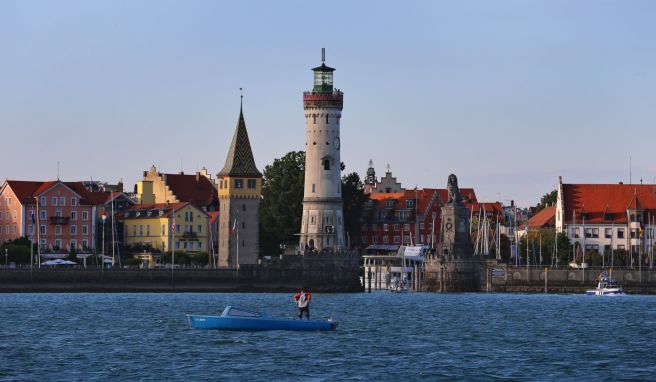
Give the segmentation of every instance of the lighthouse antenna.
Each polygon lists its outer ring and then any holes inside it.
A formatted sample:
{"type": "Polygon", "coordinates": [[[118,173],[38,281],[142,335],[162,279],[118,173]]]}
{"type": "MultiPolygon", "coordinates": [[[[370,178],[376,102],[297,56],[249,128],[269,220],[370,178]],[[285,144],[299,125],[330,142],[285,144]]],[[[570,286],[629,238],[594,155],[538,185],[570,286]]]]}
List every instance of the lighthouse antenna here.
{"type": "Polygon", "coordinates": [[[325,63],[325,48],[322,48],[322,63],[325,63]]]}

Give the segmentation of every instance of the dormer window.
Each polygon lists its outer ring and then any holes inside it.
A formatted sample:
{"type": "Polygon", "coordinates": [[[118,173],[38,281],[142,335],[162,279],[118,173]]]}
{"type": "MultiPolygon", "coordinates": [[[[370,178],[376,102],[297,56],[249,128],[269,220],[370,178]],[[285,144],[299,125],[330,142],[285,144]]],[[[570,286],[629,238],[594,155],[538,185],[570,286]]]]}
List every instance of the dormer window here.
{"type": "Polygon", "coordinates": [[[324,170],[328,171],[329,169],[330,171],[330,160],[328,159],[324,159],[323,162],[323,166],[324,170]]]}

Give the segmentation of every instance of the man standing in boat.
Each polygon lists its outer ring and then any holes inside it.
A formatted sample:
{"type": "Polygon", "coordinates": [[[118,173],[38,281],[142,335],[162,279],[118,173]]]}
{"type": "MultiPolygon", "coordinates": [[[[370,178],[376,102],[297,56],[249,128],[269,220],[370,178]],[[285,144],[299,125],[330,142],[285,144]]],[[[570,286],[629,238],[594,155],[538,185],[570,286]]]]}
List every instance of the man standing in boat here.
{"type": "Polygon", "coordinates": [[[311,298],[311,293],[304,288],[302,288],[300,292],[298,292],[293,296],[299,309],[299,319],[302,319],[304,311],[308,320],[311,318],[310,317],[309,306],[311,298]]]}

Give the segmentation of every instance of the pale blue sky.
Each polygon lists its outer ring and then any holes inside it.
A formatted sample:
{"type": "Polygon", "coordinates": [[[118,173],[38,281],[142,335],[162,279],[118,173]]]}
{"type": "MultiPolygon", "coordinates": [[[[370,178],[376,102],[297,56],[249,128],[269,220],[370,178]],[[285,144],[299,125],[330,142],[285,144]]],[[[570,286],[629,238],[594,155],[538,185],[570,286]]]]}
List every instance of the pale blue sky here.
{"type": "Polygon", "coordinates": [[[370,157],[381,175],[387,162],[405,187],[445,187],[448,173],[457,173],[461,186],[475,187],[481,200],[514,199],[523,204],[535,204],[541,195],[553,189],[560,174],[566,182],[612,183],[629,180],[629,155],[632,159],[633,181],[655,181],[654,148],[656,144],[656,1],[325,1],[0,1],[0,112],[1,144],[0,178],[55,179],[59,160],[62,180],[98,179],[132,185],[152,163],[166,172],[193,171],[204,165],[214,174],[222,168],[238,115],[240,86],[244,88],[244,112],[256,161],[260,169],[288,151],[304,149],[303,91],[312,88],[311,68],[320,64],[320,48],[327,48],[327,64],[336,68],[335,85],[346,93],[342,122],[342,158],[349,171],[365,172],[370,157]]]}

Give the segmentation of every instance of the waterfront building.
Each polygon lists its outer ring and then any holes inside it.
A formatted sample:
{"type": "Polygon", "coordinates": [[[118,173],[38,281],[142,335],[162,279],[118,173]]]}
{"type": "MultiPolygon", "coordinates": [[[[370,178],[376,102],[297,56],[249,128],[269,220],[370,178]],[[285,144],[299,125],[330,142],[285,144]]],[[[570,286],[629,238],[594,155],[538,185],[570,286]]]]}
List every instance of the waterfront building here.
{"type": "Polygon", "coordinates": [[[601,253],[608,255],[617,250],[624,250],[629,254],[626,265],[637,265],[638,254],[642,255],[646,262],[653,263],[654,240],[654,227],[656,219],[656,184],[564,184],[559,176],[557,203],[556,201],[555,225],[557,232],[566,234],[572,244],[577,247],[577,253],[601,253]]]}
{"type": "MultiPolygon", "coordinates": [[[[124,244],[123,239],[123,224],[122,220],[116,217],[125,210],[130,208],[136,204],[135,200],[130,197],[125,193],[116,191],[98,191],[89,193],[88,201],[95,207],[95,213],[94,218],[95,222],[94,226],[97,227],[97,232],[94,232],[95,242],[95,248],[99,248],[100,253],[103,245],[102,236],[103,230],[105,231],[104,254],[112,254],[112,243],[116,251],[124,244]],[[103,213],[106,217],[104,224],[102,219],[103,213]]],[[[85,184],[87,190],[90,188],[85,184]]]]}
{"type": "Polygon", "coordinates": [[[372,160],[370,160],[364,184],[365,187],[364,194],[384,193],[388,194],[401,193],[405,191],[400,182],[398,182],[396,177],[393,178],[389,163],[387,166],[385,174],[378,182],[372,160]]]}
{"type": "MultiPolygon", "coordinates": [[[[393,245],[397,248],[401,245],[433,245],[439,238],[439,230],[441,219],[441,208],[447,200],[447,190],[443,189],[423,188],[425,189],[407,190],[397,193],[375,193],[370,195],[364,209],[361,236],[359,242],[363,246],[382,244],[387,245],[393,245]]],[[[470,188],[460,189],[468,203],[476,202],[476,196],[474,190],[470,188]]]]}
{"type": "Polygon", "coordinates": [[[122,212],[119,216],[123,222],[123,236],[125,245],[139,251],[157,251],[166,252],[172,250],[190,252],[208,252],[208,243],[209,215],[201,209],[188,202],[172,203],[137,204],[122,212]]]}
{"type": "Polygon", "coordinates": [[[137,182],[135,186],[135,193],[137,196],[137,203],[152,204],[188,202],[206,211],[213,211],[218,209],[219,204],[216,185],[207,170],[204,168],[194,174],[186,174],[182,171],[177,174],[172,174],[160,173],[154,165],[148,171],[143,171],[143,179],[137,182]]]}
{"type": "Polygon", "coordinates": [[[530,217],[526,223],[519,227],[519,232],[523,234],[523,230],[524,231],[527,223],[530,231],[548,229],[554,229],[555,227],[556,206],[552,205],[544,208],[530,217]]]}
{"type": "Polygon", "coordinates": [[[341,187],[340,130],[341,112],[343,108],[343,92],[333,87],[333,73],[335,69],[325,65],[325,55],[321,65],[312,69],[314,73],[314,86],[312,90],[302,93],[306,124],[306,133],[305,137],[306,153],[303,207],[300,234],[299,251],[305,253],[316,251],[329,251],[336,252],[345,249],[345,241],[341,187]]]}
{"type": "MultiPolygon", "coordinates": [[[[364,208],[360,237],[352,239],[353,245],[368,248],[370,252],[379,249],[383,251],[397,251],[400,245],[429,245],[432,249],[440,237],[441,217],[441,209],[448,199],[448,189],[423,188],[425,189],[407,190],[396,193],[372,193],[364,208]]],[[[478,202],[475,192],[473,188],[461,188],[460,192],[462,196],[464,205],[468,207],[472,216],[479,218],[484,215],[488,220],[502,221],[502,205],[498,202],[478,202]]]]}
{"type": "Polygon", "coordinates": [[[97,195],[88,191],[81,182],[43,181],[29,181],[7,180],[0,189],[0,242],[16,239],[22,236],[27,237],[39,243],[40,253],[56,253],[89,251],[94,248],[93,233],[96,229],[96,201],[97,195]]]}
{"type": "Polygon", "coordinates": [[[258,213],[261,196],[262,174],[256,167],[243,114],[243,106],[241,106],[238,120],[223,169],[218,174],[218,196],[220,200],[218,239],[219,266],[226,267],[235,267],[239,264],[257,264],[259,250],[258,246],[259,226],[258,213]]]}

